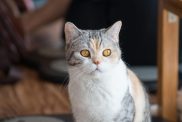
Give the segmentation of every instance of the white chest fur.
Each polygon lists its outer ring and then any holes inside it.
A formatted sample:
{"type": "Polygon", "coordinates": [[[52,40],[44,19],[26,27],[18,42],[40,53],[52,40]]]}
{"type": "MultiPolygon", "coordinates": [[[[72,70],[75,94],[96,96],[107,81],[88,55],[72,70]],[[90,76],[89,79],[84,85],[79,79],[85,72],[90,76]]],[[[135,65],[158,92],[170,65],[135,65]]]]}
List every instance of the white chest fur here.
{"type": "Polygon", "coordinates": [[[76,122],[112,122],[113,117],[118,113],[121,107],[121,102],[129,85],[128,86],[129,82],[126,71],[126,68],[123,62],[120,62],[117,66],[110,71],[104,74],[97,78],[94,78],[90,76],[85,76],[79,77],[74,74],[74,72],[70,72],[70,82],[68,88],[69,86],[69,95],[72,107],[72,109],[76,122]]]}

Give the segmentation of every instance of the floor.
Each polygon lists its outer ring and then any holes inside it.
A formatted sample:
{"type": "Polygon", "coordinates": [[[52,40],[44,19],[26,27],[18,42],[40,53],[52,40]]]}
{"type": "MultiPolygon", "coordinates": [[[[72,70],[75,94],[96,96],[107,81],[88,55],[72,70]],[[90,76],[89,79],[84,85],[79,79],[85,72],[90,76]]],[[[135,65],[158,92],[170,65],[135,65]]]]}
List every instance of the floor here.
{"type": "Polygon", "coordinates": [[[40,80],[35,71],[26,68],[22,68],[23,74],[23,79],[16,84],[14,85],[6,85],[0,86],[0,118],[7,117],[11,117],[21,115],[34,115],[51,114],[55,114],[70,113],[70,106],[68,98],[67,89],[65,86],[53,84],[46,81],[40,80]]]}

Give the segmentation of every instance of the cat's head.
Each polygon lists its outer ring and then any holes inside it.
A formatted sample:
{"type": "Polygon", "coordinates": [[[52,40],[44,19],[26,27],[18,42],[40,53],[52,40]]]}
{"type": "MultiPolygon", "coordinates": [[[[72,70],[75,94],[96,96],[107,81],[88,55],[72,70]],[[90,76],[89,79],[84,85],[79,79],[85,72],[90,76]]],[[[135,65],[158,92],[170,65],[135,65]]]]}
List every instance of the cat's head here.
{"type": "Polygon", "coordinates": [[[106,29],[96,30],[82,30],[77,28],[73,23],[68,22],[65,24],[65,28],[66,48],[66,58],[70,69],[76,70],[81,72],[85,74],[97,74],[106,72],[111,70],[117,64],[118,64],[121,57],[121,52],[119,46],[119,33],[122,25],[121,21],[119,21],[115,23],[110,27],[106,29]]]}

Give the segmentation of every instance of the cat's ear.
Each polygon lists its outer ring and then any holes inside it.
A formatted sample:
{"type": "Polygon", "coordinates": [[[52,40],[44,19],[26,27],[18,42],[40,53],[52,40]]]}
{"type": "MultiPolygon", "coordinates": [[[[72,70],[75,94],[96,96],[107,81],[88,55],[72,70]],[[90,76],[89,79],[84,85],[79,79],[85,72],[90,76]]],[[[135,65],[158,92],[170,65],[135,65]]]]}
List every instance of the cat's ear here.
{"type": "Polygon", "coordinates": [[[65,30],[65,34],[66,44],[68,44],[73,40],[79,36],[81,35],[81,30],[78,29],[73,23],[69,22],[68,21],[65,25],[64,32],[65,30]]]}
{"type": "Polygon", "coordinates": [[[117,42],[119,41],[119,34],[122,24],[122,22],[120,21],[118,21],[116,22],[106,30],[106,34],[110,36],[117,42]]]}

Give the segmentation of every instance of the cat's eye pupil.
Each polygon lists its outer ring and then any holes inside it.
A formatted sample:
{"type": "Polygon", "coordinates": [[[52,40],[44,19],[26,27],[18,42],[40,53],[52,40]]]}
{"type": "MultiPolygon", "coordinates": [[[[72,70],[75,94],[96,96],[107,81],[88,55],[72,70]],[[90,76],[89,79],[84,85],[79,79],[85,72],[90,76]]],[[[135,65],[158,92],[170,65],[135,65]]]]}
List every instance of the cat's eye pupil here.
{"type": "Polygon", "coordinates": [[[81,50],[80,53],[83,57],[90,57],[90,53],[89,50],[83,49],[85,50],[81,50]]]}
{"type": "Polygon", "coordinates": [[[111,55],[111,50],[109,49],[105,49],[103,52],[103,56],[107,57],[111,55]]]}

